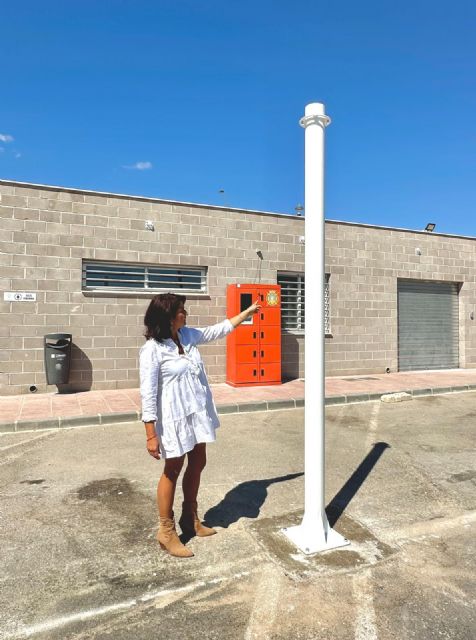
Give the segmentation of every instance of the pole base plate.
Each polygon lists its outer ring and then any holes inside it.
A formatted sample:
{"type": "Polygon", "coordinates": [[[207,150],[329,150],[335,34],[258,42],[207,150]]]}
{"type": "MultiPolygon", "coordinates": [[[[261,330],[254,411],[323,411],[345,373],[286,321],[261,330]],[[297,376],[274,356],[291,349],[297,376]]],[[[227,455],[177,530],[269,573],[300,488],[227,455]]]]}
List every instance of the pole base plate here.
{"type": "Polygon", "coordinates": [[[326,530],[321,526],[304,526],[300,525],[282,529],[281,532],[296,546],[305,554],[311,554],[338,548],[351,544],[347,539],[337,532],[330,528],[326,530]]]}

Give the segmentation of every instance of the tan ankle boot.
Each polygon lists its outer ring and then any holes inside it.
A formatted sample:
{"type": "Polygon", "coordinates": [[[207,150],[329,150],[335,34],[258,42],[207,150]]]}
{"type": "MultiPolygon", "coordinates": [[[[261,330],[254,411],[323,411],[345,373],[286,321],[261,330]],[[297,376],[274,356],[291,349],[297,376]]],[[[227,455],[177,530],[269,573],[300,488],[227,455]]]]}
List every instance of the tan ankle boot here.
{"type": "Polygon", "coordinates": [[[172,556],[185,558],[194,556],[193,552],[182,544],[176,532],[174,518],[167,518],[159,517],[159,530],[157,535],[157,539],[162,549],[167,551],[172,556]]]}
{"type": "Polygon", "coordinates": [[[193,502],[183,502],[182,509],[182,514],[180,518],[179,523],[183,533],[191,536],[196,535],[200,537],[204,537],[213,535],[217,533],[215,529],[203,525],[197,515],[197,501],[193,502]]]}

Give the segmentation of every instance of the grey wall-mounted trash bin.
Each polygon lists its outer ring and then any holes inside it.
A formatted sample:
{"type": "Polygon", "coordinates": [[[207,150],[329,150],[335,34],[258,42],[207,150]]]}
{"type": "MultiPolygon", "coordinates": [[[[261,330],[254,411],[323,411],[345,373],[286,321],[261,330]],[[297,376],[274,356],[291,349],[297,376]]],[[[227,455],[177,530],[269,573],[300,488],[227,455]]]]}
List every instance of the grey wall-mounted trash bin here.
{"type": "Polygon", "coordinates": [[[47,383],[56,385],[61,384],[65,384],[69,381],[69,376],[71,357],[72,334],[58,333],[54,334],[49,334],[44,336],[44,358],[47,383]]]}

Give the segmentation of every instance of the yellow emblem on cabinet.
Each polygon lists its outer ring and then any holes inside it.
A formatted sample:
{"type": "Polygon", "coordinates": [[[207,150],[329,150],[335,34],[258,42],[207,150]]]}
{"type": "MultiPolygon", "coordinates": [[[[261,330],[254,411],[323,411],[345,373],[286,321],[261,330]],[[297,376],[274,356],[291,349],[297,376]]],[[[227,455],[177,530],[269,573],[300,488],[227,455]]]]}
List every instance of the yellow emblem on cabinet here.
{"type": "Polygon", "coordinates": [[[279,304],[279,295],[278,291],[274,290],[271,290],[267,292],[266,299],[268,305],[271,306],[275,306],[279,304]]]}

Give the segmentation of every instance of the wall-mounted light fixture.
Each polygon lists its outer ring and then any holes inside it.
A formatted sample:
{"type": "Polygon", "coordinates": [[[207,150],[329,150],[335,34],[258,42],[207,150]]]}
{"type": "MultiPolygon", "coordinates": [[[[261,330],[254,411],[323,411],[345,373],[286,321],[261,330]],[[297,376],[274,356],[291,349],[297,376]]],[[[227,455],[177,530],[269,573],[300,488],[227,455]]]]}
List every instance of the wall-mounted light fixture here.
{"type": "Polygon", "coordinates": [[[259,259],[258,267],[257,272],[257,276],[255,280],[255,284],[257,282],[259,285],[261,281],[261,270],[263,258],[263,255],[261,250],[256,250],[256,253],[259,259]]]}
{"type": "Polygon", "coordinates": [[[428,223],[425,228],[425,231],[432,232],[433,232],[436,226],[436,224],[434,223],[428,223]]]}
{"type": "Polygon", "coordinates": [[[145,221],[145,230],[154,231],[155,229],[155,225],[153,221],[149,220],[145,221]]]}
{"type": "Polygon", "coordinates": [[[302,212],[304,211],[304,206],[303,208],[302,204],[298,203],[295,208],[296,214],[298,216],[302,216],[302,212]]]}

